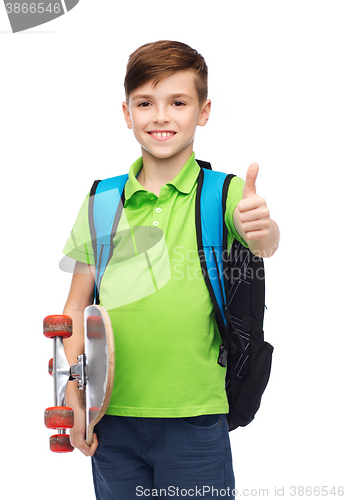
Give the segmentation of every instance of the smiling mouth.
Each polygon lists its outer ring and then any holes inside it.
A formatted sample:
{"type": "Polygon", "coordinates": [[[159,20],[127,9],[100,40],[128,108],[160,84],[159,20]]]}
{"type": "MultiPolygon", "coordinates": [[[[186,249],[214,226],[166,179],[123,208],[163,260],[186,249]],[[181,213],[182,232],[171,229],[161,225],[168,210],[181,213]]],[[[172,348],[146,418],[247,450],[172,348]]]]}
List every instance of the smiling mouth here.
{"type": "Polygon", "coordinates": [[[175,135],[176,133],[177,132],[167,131],[161,131],[163,132],[154,131],[152,132],[148,132],[148,134],[157,139],[167,139],[175,135]]]}

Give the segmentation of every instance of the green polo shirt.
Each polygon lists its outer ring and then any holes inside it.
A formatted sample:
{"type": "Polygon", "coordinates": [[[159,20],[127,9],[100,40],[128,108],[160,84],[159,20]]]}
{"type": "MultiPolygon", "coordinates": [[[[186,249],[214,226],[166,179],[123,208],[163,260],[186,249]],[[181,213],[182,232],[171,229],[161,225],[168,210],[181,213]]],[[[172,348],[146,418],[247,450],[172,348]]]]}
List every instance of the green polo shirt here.
{"type": "MultiPolygon", "coordinates": [[[[116,357],[116,367],[113,393],[107,413],[113,415],[145,417],[185,417],[228,412],[228,405],[225,389],[225,368],[218,366],[217,359],[221,340],[216,324],[213,306],[202,273],[198,256],[195,223],[195,202],[197,179],[200,169],[193,153],[177,176],[161,188],[159,197],[143,188],[136,178],[142,166],[142,157],[131,166],[125,189],[125,205],[114,241],[114,253],[102,279],[100,290],[100,302],[108,311],[114,330],[116,357]]],[[[88,200],[87,196],[63,252],[79,262],[94,264],[88,221],[88,200]]],[[[226,222],[229,232],[229,244],[238,236],[233,224],[233,211],[242,197],[243,181],[237,177],[231,181],[227,199],[226,222]]]]}

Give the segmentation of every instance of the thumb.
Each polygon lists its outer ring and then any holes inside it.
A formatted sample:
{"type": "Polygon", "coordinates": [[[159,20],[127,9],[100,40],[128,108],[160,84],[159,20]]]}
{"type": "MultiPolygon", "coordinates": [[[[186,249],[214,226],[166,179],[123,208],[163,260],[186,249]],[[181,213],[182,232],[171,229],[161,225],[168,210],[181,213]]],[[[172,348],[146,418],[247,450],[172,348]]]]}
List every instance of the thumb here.
{"type": "Polygon", "coordinates": [[[259,165],[255,162],[250,164],[250,166],[247,171],[245,184],[243,190],[243,199],[248,198],[256,193],[256,185],[255,185],[259,169],[259,165]]]}

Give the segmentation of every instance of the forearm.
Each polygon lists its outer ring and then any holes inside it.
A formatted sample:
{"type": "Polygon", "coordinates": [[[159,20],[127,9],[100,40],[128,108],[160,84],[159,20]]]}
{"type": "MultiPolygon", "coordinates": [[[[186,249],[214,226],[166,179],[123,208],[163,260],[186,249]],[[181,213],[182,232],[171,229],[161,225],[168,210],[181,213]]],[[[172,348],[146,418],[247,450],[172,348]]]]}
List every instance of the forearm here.
{"type": "MultiPolygon", "coordinates": [[[[84,353],[84,309],[77,309],[73,308],[67,303],[65,307],[63,313],[71,317],[73,322],[73,335],[69,338],[64,340],[64,346],[67,359],[70,365],[77,363],[77,357],[84,353]]],[[[77,411],[83,409],[83,403],[82,392],[78,388],[78,383],[70,381],[67,386],[66,393],[66,405],[77,411]]]]}
{"type": "MultiPolygon", "coordinates": [[[[64,309],[64,313],[72,318],[73,324],[73,335],[69,338],[64,340],[65,354],[70,365],[77,363],[77,357],[84,353],[84,309],[93,303],[94,291],[94,270],[91,266],[77,262],[75,268],[68,298],[64,309]]],[[[66,404],[74,410],[74,425],[70,432],[70,441],[73,446],[78,448],[81,452],[87,456],[93,456],[98,444],[96,434],[94,434],[92,446],[87,445],[85,441],[85,411],[83,397],[83,391],[78,389],[78,383],[69,381],[66,391],[66,404]]]]}
{"type": "MultiPolygon", "coordinates": [[[[63,313],[71,317],[73,322],[73,335],[69,338],[64,340],[64,346],[67,359],[70,365],[77,363],[77,357],[84,353],[84,308],[93,303],[94,280],[93,273],[93,269],[89,266],[76,262],[75,271],[72,279],[71,288],[69,294],[63,313]]],[[[69,382],[66,392],[66,397],[67,405],[78,411],[83,407],[83,402],[81,396],[82,391],[78,390],[78,383],[74,382],[69,382]]]]}

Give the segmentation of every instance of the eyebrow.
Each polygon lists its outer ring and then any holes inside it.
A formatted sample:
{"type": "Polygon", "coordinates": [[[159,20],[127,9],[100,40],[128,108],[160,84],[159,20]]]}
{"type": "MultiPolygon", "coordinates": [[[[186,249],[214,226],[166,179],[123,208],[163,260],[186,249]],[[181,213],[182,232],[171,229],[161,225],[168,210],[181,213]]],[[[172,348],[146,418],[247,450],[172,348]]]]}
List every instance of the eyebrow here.
{"type": "MultiPolygon", "coordinates": [[[[168,96],[169,99],[184,98],[188,98],[192,100],[194,100],[193,97],[185,93],[179,93],[175,94],[172,94],[168,96]]],[[[152,99],[153,97],[153,95],[145,94],[137,94],[131,98],[132,100],[137,99],[152,99]]]]}

